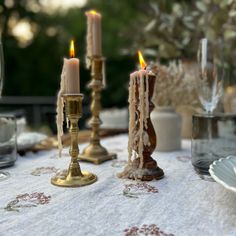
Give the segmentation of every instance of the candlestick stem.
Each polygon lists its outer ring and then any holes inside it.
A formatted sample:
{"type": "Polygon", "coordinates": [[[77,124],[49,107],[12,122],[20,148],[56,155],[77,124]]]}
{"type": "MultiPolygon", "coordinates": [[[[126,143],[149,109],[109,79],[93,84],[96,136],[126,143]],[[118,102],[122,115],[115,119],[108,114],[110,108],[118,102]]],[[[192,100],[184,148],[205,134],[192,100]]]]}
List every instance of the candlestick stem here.
{"type": "Polygon", "coordinates": [[[82,104],[83,94],[64,94],[63,98],[65,102],[66,116],[68,118],[70,126],[69,131],[71,139],[71,143],[69,153],[71,157],[71,161],[68,170],[65,170],[57,175],[50,180],[53,185],[65,187],[77,187],[86,185],[94,183],[97,179],[96,175],[93,174],[86,171],[81,171],[78,161],[79,150],[78,145],[78,123],[79,119],[82,115],[82,104]]]}
{"type": "Polygon", "coordinates": [[[103,68],[104,58],[99,56],[95,56],[90,58],[92,67],[91,74],[92,79],[88,86],[92,91],[91,93],[91,97],[92,99],[90,107],[92,115],[91,120],[90,118],[89,124],[91,128],[91,132],[90,141],[89,145],[83,150],[82,155],[79,155],[79,159],[82,160],[94,163],[95,164],[101,164],[102,162],[116,158],[116,154],[112,153],[108,153],[108,152],[105,147],[102,146],[100,142],[100,137],[99,133],[100,129],[100,126],[102,123],[99,116],[101,109],[101,92],[104,86],[102,80],[103,82],[103,76],[102,72],[103,68]]]}

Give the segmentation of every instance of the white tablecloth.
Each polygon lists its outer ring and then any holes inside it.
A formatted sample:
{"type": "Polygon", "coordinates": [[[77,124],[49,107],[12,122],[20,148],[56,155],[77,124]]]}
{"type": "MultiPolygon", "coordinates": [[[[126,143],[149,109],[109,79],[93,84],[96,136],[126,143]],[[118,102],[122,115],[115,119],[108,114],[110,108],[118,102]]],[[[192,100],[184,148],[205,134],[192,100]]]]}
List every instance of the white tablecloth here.
{"type": "MultiPolygon", "coordinates": [[[[7,236],[44,236],[51,235],[55,236],[66,235],[72,236],[97,235],[105,236],[126,235],[145,235],[141,233],[146,231],[146,235],[179,235],[223,236],[227,235],[236,236],[236,195],[214,182],[203,180],[194,172],[190,158],[190,141],[183,141],[183,150],[170,153],[154,153],[153,157],[158,161],[159,165],[165,172],[165,178],[159,181],[153,181],[144,183],[116,178],[117,173],[122,171],[123,160],[127,160],[127,135],[121,135],[113,138],[105,139],[101,141],[109,150],[118,154],[118,161],[111,161],[98,165],[87,163],[81,163],[81,168],[95,173],[98,177],[98,181],[91,185],[79,188],[60,188],[50,184],[50,179],[57,169],[63,169],[69,165],[68,154],[57,160],[57,150],[40,152],[36,154],[30,153],[23,157],[19,157],[15,165],[5,170],[11,174],[10,178],[0,183],[0,236],[7,236]]],[[[85,145],[80,145],[81,150],[85,145]]]]}

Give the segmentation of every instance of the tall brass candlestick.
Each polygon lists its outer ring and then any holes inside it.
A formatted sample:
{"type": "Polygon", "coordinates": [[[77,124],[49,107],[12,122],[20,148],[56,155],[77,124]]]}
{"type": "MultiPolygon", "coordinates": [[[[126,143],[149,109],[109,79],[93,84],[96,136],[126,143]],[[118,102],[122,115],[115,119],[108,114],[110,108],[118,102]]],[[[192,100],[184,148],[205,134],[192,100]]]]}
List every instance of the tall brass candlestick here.
{"type": "Polygon", "coordinates": [[[79,148],[78,147],[78,123],[79,119],[82,115],[82,106],[83,94],[64,94],[63,97],[65,103],[66,117],[68,118],[70,126],[69,131],[71,139],[71,144],[69,152],[71,157],[71,162],[67,171],[64,171],[58,175],[57,175],[50,180],[53,185],[65,187],[77,187],[87,185],[94,183],[97,179],[96,175],[86,171],[81,171],[78,161],[79,148]]]}
{"type": "Polygon", "coordinates": [[[94,56],[88,59],[92,60],[91,61],[91,68],[92,66],[91,75],[92,79],[88,86],[92,91],[91,95],[92,99],[90,108],[91,110],[92,116],[89,122],[91,129],[90,144],[83,150],[82,155],[79,155],[79,159],[82,160],[91,162],[97,164],[101,164],[102,162],[116,158],[116,154],[112,153],[108,153],[108,152],[100,143],[100,137],[99,132],[101,123],[102,123],[99,117],[100,112],[101,108],[101,92],[104,86],[103,83],[103,72],[102,74],[103,68],[104,58],[99,56],[94,56]]]}

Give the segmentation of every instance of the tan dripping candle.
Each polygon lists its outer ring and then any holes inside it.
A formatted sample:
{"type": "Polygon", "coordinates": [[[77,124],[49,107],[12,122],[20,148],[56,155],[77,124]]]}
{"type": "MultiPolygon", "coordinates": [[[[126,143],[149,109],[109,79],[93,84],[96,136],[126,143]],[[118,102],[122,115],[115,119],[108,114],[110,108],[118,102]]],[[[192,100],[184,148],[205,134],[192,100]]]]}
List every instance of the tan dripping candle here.
{"type": "Polygon", "coordinates": [[[62,96],[64,94],[76,94],[80,93],[80,60],[77,58],[75,58],[75,54],[74,41],[72,40],[71,39],[69,53],[70,54],[70,58],[69,59],[65,58],[64,59],[63,67],[61,75],[61,79],[60,88],[58,95],[57,102],[57,116],[56,118],[58,135],[58,141],[59,155],[61,156],[62,147],[62,143],[61,139],[63,134],[63,124],[64,118],[63,114],[64,102],[62,96]]]}
{"type": "Polygon", "coordinates": [[[157,162],[151,156],[156,146],[156,137],[154,129],[150,118],[150,114],[154,107],[154,106],[151,100],[153,95],[155,82],[157,75],[153,73],[150,69],[148,69],[140,51],[138,52],[140,63],[140,69],[130,74],[129,93],[129,115],[130,113],[129,123],[128,160],[128,164],[121,173],[118,173],[118,177],[122,178],[135,179],[139,179],[143,181],[148,181],[156,179],[160,179],[164,177],[164,173],[162,169],[158,166],[157,162]]]}

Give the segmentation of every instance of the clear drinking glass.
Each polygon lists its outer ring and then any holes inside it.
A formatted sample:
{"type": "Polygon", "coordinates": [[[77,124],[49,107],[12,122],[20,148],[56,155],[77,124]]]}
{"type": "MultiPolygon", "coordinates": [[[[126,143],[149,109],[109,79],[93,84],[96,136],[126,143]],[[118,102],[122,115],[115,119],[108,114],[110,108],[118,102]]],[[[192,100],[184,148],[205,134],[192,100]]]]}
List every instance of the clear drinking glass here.
{"type": "Polygon", "coordinates": [[[3,82],[4,76],[4,58],[3,49],[1,35],[0,33],[0,98],[2,95],[3,82]]]}
{"type": "MultiPolygon", "coordinates": [[[[212,126],[215,115],[214,116],[213,112],[216,108],[221,97],[223,93],[224,68],[223,51],[223,42],[220,40],[216,40],[213,42],[209,41],[206,37],[200,40],[197,58],[198,62],[198,69],[199,73],[198,78],[198,93],[199,99],[206,113],[201,115],[203,116],[201,122],[205,123],[204,130],[204,135],[198,140],[192,140],[192,163],[196,169],[200,172],[208,173],[209,165],[215,160],[220,158],[212,148],[205,149],[206,146],[211,147],[215,142],[213,134],[214,127],[212,126]],[[198,150],[202,150],[200,155],[200,152],[196,152],[196,142],[199,142],[197,146],[198,150]]],[[[197,122],[193,120],[193,134],[196,128],[196,123],[197,122]]]]}
{"type": "MultiPolygon", "coordinates": [[[[2,38],[0,33],[0,99],[2,95],[3,82],[4,76],[4,55],[3,53],[2,38]]],[[[5,179],[9,177],[9,173],[4,171],[0,171],[0,181],[5,179]]],[[[2,133],[1,127],[0,129],[0,133],[2,133]]],[[[0,160],[1,158],[1,153],[0,155],[0,160]]],[[[0,166],[1,168],[1,163],[0,166]]],[[[5,162],[4,160],[3,162],[5,162]]],[[[2,165],[4,165],[3,163],[2,165]]]]}
{"type": "Polygon", "coordinates": [[[16,119],[14,115],[5,114],[1,114],[0,117],[0,167],[5,167],[13,165],[16,160],[16,133],[17,135],[16,128],[16,119]]]}
{"type": "Polygon", "coordinates": [[[213,161],[232,155],[236,155],[236,114],[228,114],[220,113],[210,117],[206,114],[197,114],[193,115],[192,146],[192,163],[196,171],[201,174],[208,174],[209,167],[213,161]],[[211,123],[212,131],[212,136],[211,143],[209,143],[208,135],[208,128],[209,120],[211,123]]]}

